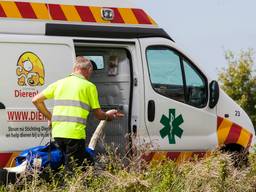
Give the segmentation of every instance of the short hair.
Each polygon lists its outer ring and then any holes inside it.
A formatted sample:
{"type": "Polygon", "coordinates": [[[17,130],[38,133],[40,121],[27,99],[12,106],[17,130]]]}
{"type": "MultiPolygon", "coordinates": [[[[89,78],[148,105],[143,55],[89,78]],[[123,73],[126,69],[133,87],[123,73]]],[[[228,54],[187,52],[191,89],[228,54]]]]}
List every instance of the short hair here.
{"type": "Polygon", "coordinates": [[[90,67],[92,67],[92,65],[90,61],[90,60],[83,56],[78,56],[77,55],[76,60],[74,64],[73,69],[77,68],[86,69],[90,67]]]}

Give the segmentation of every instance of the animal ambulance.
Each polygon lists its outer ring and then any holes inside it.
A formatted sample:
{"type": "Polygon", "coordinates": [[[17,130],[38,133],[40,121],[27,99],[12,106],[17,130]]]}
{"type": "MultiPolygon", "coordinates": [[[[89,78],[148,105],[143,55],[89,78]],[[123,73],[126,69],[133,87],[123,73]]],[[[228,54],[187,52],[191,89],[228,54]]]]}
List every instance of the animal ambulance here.
{"type": "MultiPolygon", "coordinates": [[[[101,106],[103,110],[117,109],[125,114],[125,117],[107,123],[102,140],[97,146],[96,151],[104,152],[105,145],[115,145],[123,155],[130,153],[133,146],[139,148],[145,145],[148,151],[144,157],[149,161],[156,159],[178,159],[189,158],[195,155],[202,157],[208,151],[219,147],[223,147],[234,150],[249,149],[255,136],[254,126],[245,111],[220,89],[217,82],[210,79],[201,67],[195,61],[176,45],[175,41],[162,29],[155,22],[146,12],[133,6],[127,1],[112,0],[106,1],[89,0],[85,1],[65,0],[47,1],[29,0],[4,1],[0,0],[0,43],[1,59],[0,82],[0,167],[10,166],[15,156],[22,151],[35,146],[44,145],[49,142],[50,134],[45,117],[35,109],[31,101],[34,96],[55,81],[68,76],[71,72],[76,56],[84,56],[90,59],[94,66],[94,72],[91,80],[97,87],[101,106]]],[[[87,120],[87,139],[89,140],[99,122],[91,114],[87,120]]],[[[46,102],[48,109],[53,109],[54,101],[50,100],[46,102]]]]}

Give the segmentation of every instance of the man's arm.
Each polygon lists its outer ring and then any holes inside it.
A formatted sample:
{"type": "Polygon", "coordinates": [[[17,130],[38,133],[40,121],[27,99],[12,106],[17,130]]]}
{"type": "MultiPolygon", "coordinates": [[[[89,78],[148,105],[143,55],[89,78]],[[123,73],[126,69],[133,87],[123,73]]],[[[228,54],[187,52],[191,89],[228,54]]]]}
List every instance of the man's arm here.
{"type": "Polygon", "coordinates": [[[44,100],[48,99],[41,93],[40,93],[36,95],[32,100],[33,103],[39,111],[40,112],[50,121],[51,121],[52,115],[50,111],[46,108],[44,101],[44,100]]]}
{"type": "Polygon", "coordinates": [[[118,117],[122,117],[125,115],[121,113],[116,110],[113,109],[106,112],[102,111],[99,107],[98,109],[94,109],[93,112],[95,116],[98,120],[104,120],[111,121],[116,118],[118,117]]]}

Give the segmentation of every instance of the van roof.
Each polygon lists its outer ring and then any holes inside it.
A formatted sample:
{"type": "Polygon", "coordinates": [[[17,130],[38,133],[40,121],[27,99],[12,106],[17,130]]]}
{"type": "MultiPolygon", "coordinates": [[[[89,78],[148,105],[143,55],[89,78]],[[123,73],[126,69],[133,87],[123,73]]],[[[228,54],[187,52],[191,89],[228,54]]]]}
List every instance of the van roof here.
{"type": "MultiPolygon", "coordinates": [[[[128,7],[133,8],[134,6],[134,0],[123,0],[125,1],[117,0],[15,0],[15,2],[33,2],[40,3],[57,4],[75,5],[93,6],[106,7],[128,7]]],[[[7,1],[14,1],[12,0],[4,0],[7,1]]]]}
{"type": "Polygon", "coordinates": [[[125,26],[129,25],[156,26],[155,21],[145,12],[141,9],[133,8],[128,0],[121,3],[117,0],[90,0],[84,1],[85,3],[81,3],[82,1],[61,0],[50,1],[45,0],[43,1],[33,0],[33,2],[25,0],[17,0],[13,1],[7,0],[9,1],[0,1],[0,14],[1,20],[5,19],[18,20],[24,19],[29,20],[51,21],[58,22],[77,23],[84,24],[88,23],[108,25],[112,25],[117,24],[125,26]]]}
{"type": "Polygon", "coordinates": [[[144,10],[133,7],[131,0],[122,1],[118,0],[88,0],[84,1],[72,0],[20,0],[0,0],[0,19],[1,23],[0,28],[0,33],[9,34],[29,34],[44,35],[67,36],[98,37],[121,38],[159,37],[165,37],[171,39],[168,34],[158,27],[156,23],[144,10]]]}

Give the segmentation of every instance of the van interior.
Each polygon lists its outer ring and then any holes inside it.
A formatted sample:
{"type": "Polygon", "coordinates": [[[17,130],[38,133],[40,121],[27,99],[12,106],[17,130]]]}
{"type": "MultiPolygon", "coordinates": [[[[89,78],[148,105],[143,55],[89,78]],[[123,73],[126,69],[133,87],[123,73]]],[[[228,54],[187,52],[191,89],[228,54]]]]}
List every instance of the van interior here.
{"type": "MultiPolygon", "coordinates": [[[[115,147],[120,154],[124,154],[128,152],[128,147],[130,143],[129,135],[130,131],[129,124],[129,118],[131,91],[131,62],[129,58],[129,53],[126,49],[122,48],[91,47],[87,47],[83,45],[76,45],[75,49],[76,53],[76,56],[84,56],[91,60],[94,70],[90,80],[92,82],[96,85],[98,92],[99,100],[102,110],[106,111],[110,109],[116,109],[125,114],[124,118],[116,119],[107,123],[102,135],[96,146],[97,153],[106,153],[106,147],[115,147]]],[[[88,145],[91,137],[99,123],[99,121],[94,116],[92,112],[91,112],[88,118],[87,123],[87,133],[86,144],[88,145]]]]}

